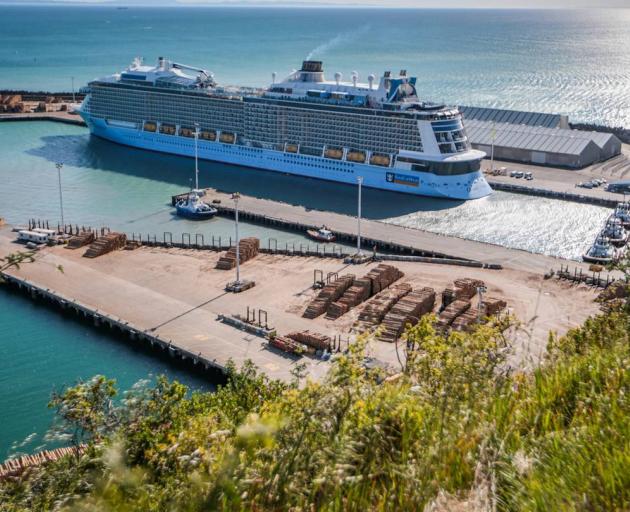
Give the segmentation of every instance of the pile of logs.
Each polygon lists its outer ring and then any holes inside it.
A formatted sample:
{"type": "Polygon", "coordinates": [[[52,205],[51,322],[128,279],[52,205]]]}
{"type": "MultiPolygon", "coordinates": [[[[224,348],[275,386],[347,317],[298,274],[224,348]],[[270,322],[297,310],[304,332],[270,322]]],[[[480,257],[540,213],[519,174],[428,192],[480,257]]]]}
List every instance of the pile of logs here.
{"type": "Polygon", "coordinates": [[[410,284],[406,283],[400,283],[394,285],[387,289],[380,292],[369,301],[359,314],[358,321],[355,326],[355,330],[360,333],[367,331],[381,323],[385,316],[400,299],[411,292],[412,288],[410,284]]]}
{"type": "Polygon", "coordinates": [[[302,316],[305,318],[312,319],[322,315],[327,309],[330,304],[340,298],[353,283],[355,279],[355,276],[350,274],[345,274],[335,281],[326,285],[320,292],[314,300],[310,302],[302,316]]]}
{"type": "Polygon", "coordinates": [[[370,271],[365,277],[370,280],[371,284],[370,296],[374,295],[387,288],[394,282],[403,277],[404,273],[394,266],[385,264],[380,264],[370,271]]]}
{"type": "Polygon", "coordinates": [[[483,319],[486,315],[486,309],[482,304],[480,312],[479,308],[471,308],[455,318],[452,322],[451,327],[454,331],[470,331],[475,324],[476,324],[478,319],[483,319]]]}
{"type": "Polygon", "coordinates": [[[307,347],[303,344],[299,343],[288,337],[284,336],[276,336],[270,339],[269,344],[278,349],[287,353],[301,355],[307,351],[307,347]]]}
{"type": "Polygon", "coordinates": [[[381,325],[381,331],[379,339],[385,342],[395,342],[400,336],[405,328],[409,325],[415,325],[418,321],[420,317],[432,311],[435,303],[436,293],[432,288],[424,288],[411,292],[398,301],[385,316],[381,325]]]}
{"type": "Polygon", "coordinates": [[[492,297],[484,297],[485,316],[490,316],[495,315],[499,313],[507,307],[507,303],[503,300],[498,298],[492,297]]]}
{"type": "Polygon", "coordinates": [[[484,286],[484,281],[468,278],[462,278],[454,280],[454,286],[446,288],[442,293],[442,309],[444,309],[454,301],[459,299],[468,300],[472,298],[477,291],[477,288],[484,286]]]}
{"type": "Polygon", "coordinates": [[[7,460],[2,464],[0,464],[0,481],[8,477],[17,476],[30,467],[36,466],[61,459],[66,456],[80,456],[85,450],[87,445],[81,445],[77,446],[59,448],[51,450],[39,452],[32,455],[25,455],[21,457],[7,460]]]}
{"type": "Polygon", "coordinates": [[[72,249],[77,249],[85,246],[86,245],[90,244],[94,241],[95,237],[94,232],[90,231],[84,231],[70,238],[67,244],[67,248],[72,249]]]}
{"type": "MultiPolygon", "coordinates": [[[[258,254],[260,246],[259,238],[251,237],[240,240],[239,245],[239,255],[240,263],[243,263],[254,257],[258,254]]],[[[226,270],[230,270],[236,267],[236,247],[231,247],[219,260],[216,265],[216,269],[226,270]]]]}
{"type": "Polygon", "coordinates": [[[24,112],[24,105],[23,100],[21,95],[17,94],[18,95],[10,95],[0,96],[0,113],[20,113],[24,112]]]}
{"type": "Polygon", "coordinates": [[[437,323],[438,328],[445,329],[449,327],[453,322],[455,318],[467,311],[471,306],[470,300],[458,299],[447,306],[439,315],[437,323]]]}
{"type": "Polygon", "coordinates": [[[94,241],[83,255],[84,257],[95,258],[115,250],[121,249],[125,246],[127,238],[124,233],[110,232],[94,241]]]}
{"type": "Polygon", "coordinates": [[[331,337],[306,330],[304,331],[288,333],[287,337],[297,342],[317,350],[331,350],[331,337]]]}

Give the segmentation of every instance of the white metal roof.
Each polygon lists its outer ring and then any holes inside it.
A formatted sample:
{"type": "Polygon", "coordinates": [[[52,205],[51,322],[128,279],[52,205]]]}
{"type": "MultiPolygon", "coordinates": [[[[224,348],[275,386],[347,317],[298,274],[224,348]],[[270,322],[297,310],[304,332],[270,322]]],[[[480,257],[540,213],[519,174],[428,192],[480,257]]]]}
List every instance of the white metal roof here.
{"type": "Polygon", "coordinates": [[[555,128],[561,126],[561,115],[535,112],[520,111],[501,109],[481,107],[460,106],[459,109],[464,114],[464,118],[468,120],[493,121],[499,123],[507,123],[519,125],[540,126],[550,128],[555,128]]]}

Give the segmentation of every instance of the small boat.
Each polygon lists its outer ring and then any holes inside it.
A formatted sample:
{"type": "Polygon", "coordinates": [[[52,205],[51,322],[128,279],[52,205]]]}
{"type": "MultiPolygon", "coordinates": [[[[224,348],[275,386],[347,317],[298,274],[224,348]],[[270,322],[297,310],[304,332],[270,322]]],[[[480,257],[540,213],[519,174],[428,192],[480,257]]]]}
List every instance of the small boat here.
{"type": "Polygon", "coordinates": [[[583,257],[584,262],[603,264],[610,264],[618,259],[618,251],[615,249],[607,238],[599,236],[593,245],[583,257]]]}
{"type": "Polygon", "coordinates": [[[178,200],[176,204],[176,211],[177,215],[183,217],[194,220],[202,220],[214,217],[218,211],[217,209],[200,200],[199,194],[193,191],[188,194],[187,198],[178,200]]]}
{"type": "Polygon", "coordinates": [[[621,219],[612,215],[611,215],[607,221],[601,233],[601,236],[607,238],[610,242],[612,244],[618,247],[624,246],[628,241],[629,234],[624,228],[621,219]]]}
{"type": "Polygon", "coordinates": [[[329,242],[334,242],[336,239],[335,235],[325,226],[323,226],[317,230],[312,229],[307,231],[308,236],[313,239],[317,241],[326,243],[329,242]]]}
{"type": "Polygon", "coordinates": [[[618,203],[618,204],[613,215],[620,220],[623,226],[630,229],[630,203],[618,203]]]}

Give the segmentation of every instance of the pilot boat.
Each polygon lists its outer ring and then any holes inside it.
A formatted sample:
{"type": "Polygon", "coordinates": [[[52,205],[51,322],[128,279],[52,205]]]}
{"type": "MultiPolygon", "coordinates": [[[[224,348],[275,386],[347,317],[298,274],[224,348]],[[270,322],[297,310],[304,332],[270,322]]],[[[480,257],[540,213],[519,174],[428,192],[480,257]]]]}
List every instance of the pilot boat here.
{"type": "Polygon", "coordinates": [[[192,191],[187,195],[186,199],[182,199],[178,200],[175,206],[177,215],[183,217],[194,220],[203,220],[211,218],[215,216],[218,210],[204,202],[200,200],[200,196],[196,191],[192,191]]]}
{"type": "Polygon", "coordinates": [[[311,229],[306,231],[309,237],[317,241],[326,243],[330,242],[334,242],[336,239],[335,235],[325,226],[323,226],[317,230],[311,229]]]}
{"type": "Polygon", "coordinates": [[[608,239],[602,236],[599,236],[591,248],[583,256],[583,260],[586,262],[600,264],[610,264],[618,259],[618,252],[612,245],[608,239]]]}

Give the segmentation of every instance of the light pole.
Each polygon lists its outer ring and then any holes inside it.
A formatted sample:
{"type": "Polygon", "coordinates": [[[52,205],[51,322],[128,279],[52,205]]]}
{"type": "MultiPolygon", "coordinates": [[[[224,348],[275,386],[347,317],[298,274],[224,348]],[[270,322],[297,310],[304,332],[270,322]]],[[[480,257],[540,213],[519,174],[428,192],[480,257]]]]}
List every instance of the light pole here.
{"type": "Polygon", "coordinates": [[[55,163],[58,173],[59,196],[60,201],[61,221],[62,228],[65,232],[65,227],[63,207],[63,201],[61,181],[61,170],[63,167],[63,163],[55,163]]]}
{"type": "Polygon", "coordinates": [[[491,144],[491,174],[493,174],[494,170],[494,151],[496,132],[496,128],[494,120],[492,124],[491,137],[492,137],[491,144]]]}
{"type": "Polygon", "coordinates": [[[74,84],[74,76],[71,77],[72,87],[72,92],[73,104],[76,103],[75,91],[74,84]]]}
{"type": "Polygon", "coordinates": [[[241,283],[240,278],[240,259],[239,234],[238,227],[239,217],[238,202],[240,198],[240,194],[237,192],[232,194],[232,198],[235,204],[235,219],[236,253],[236,280],[235,285],[239,285],[241,283]]]}
{"type": "Polygon", "coordinates": [[[357,226],[357,255],[361,255],[361,223],[362,189],[363,177],[358,175],[357,179],[358,185],[358,203],[357,226]]]}
{"type": "Polygon", "coordinates": [[[198,172],[199,174],[198,165],[198,146],[199,128],[199,124],[195,122],[195,178],[195,190],[196,192],[199,188],[198,179],[198,172]]]}

